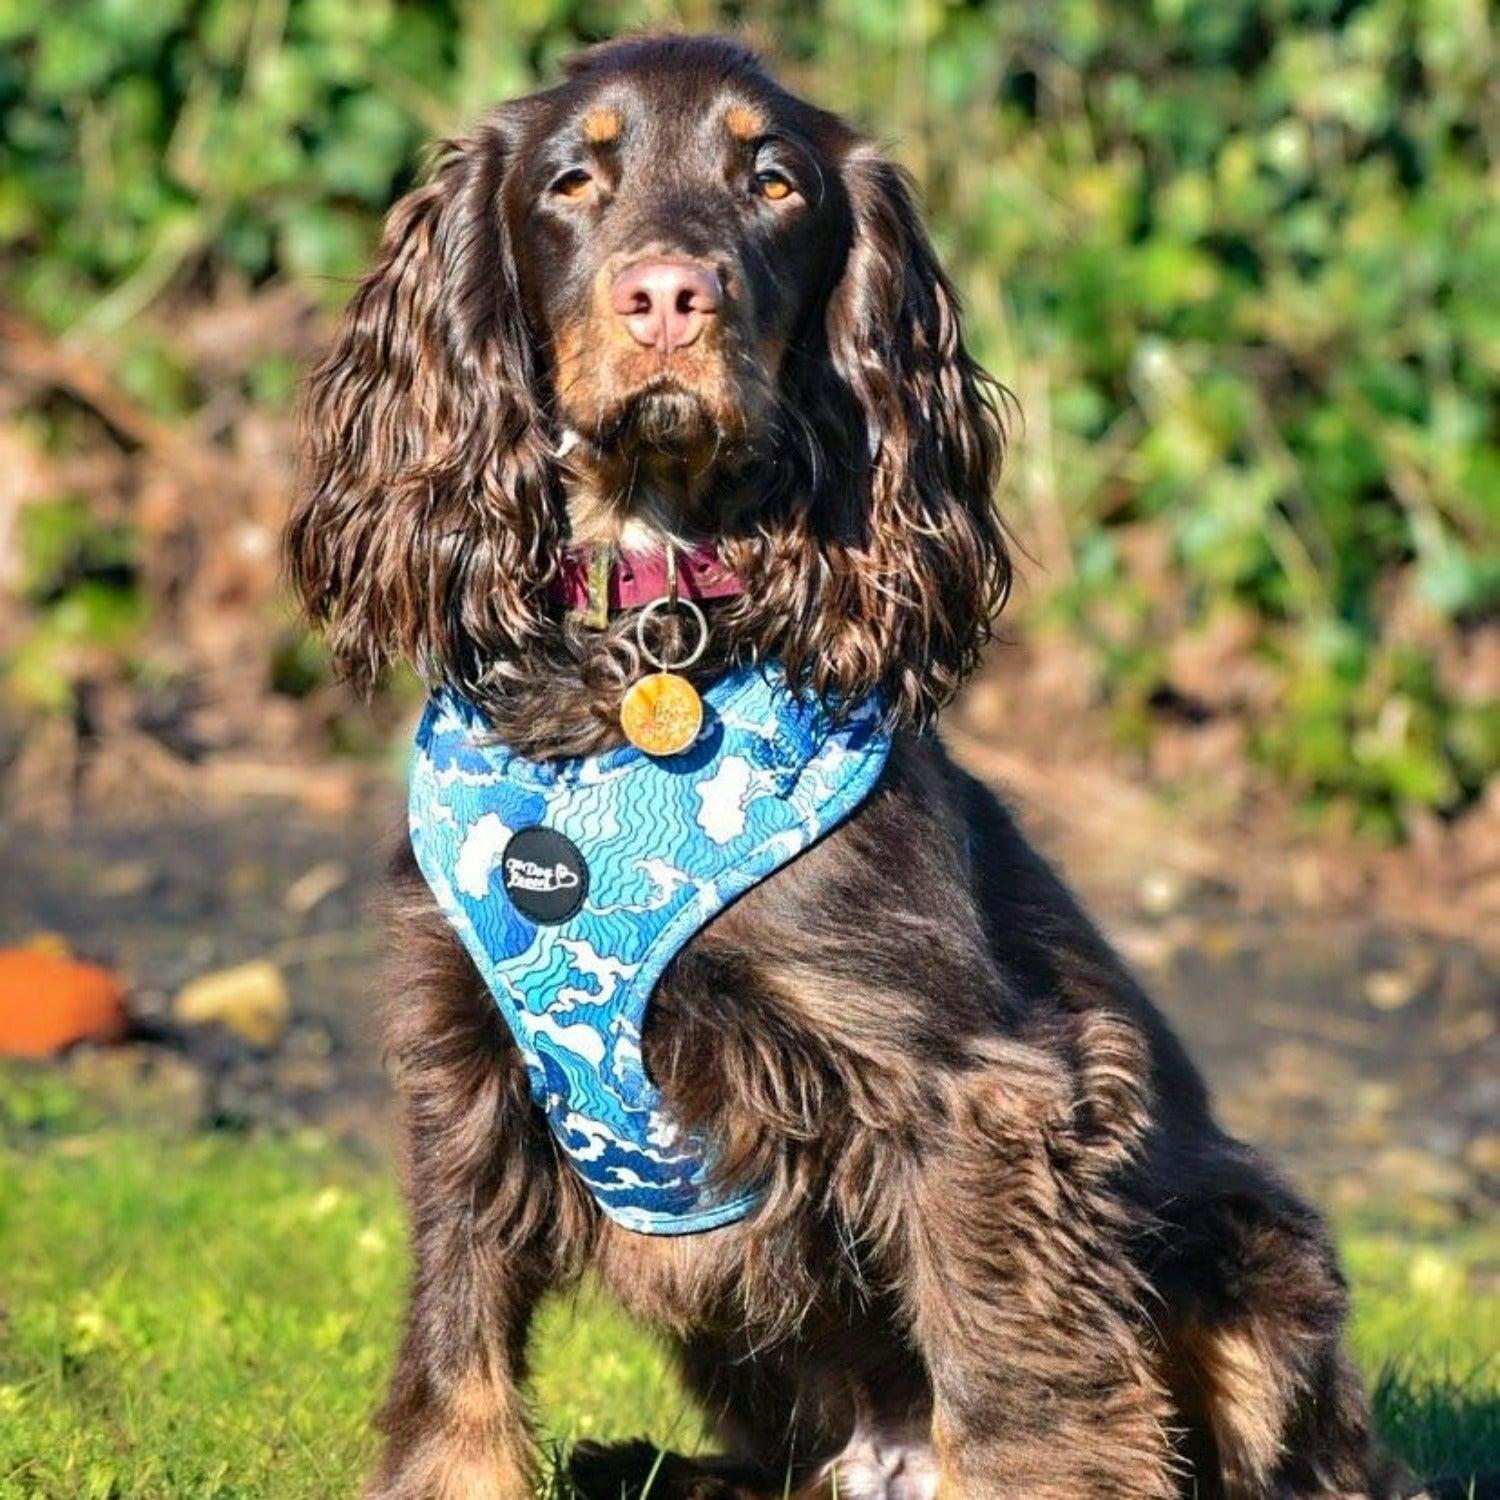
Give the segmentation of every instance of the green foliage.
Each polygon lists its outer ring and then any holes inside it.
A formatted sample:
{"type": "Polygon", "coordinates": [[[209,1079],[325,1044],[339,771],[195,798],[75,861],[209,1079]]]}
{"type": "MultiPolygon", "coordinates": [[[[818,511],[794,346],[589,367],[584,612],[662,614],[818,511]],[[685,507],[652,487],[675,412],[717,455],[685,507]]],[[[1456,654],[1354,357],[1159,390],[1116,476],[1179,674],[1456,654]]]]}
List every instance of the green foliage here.
{"type": "Polygon", "coordinates": [[[1262,714],[1256,745],[1269,761],[1310,792],[1350,795],[1371,811],[1461,807],[1495,770],[1493,731],[1482,708],[1462,703],[1434,667],[1432,645],[1492,611],[1500,597],[1500,457],[1493,417],[1500,357],[1500,230],[1487,177],[1499,119],[1484,82],[1494,49],[1489,16],[1478,4],[1178,2],[1152,8],[1094,5],[1005,10],[1000,112],[960,93],[962,150],[934,141],[931,156],[938,200],[948,199],[961,285],[998,281],[999,368],[1043,366],[1051,411],[1023,401],[1046,424],[1057,471],[1047,479],[1076,547],[1074,582],[1052,600],[1059,620],[1104,640],[1113,691],[1136,702],[1171,683],[1161,646],[1229,602],[1251,609],[1260,624],[1252,647],[1277,674],[1281,701],[1262,714]],[[1138,524],[1164,532],[1169,547],[1171,599],[1156,576],[1140,581],[1109,536],[1138,524]],[[1418,644],[1400,640],[1391,623],[1401,611],[1429,622],[1418,644]]]}
{"type": "MultiPolygon", "coordinates": [[[[0,1500],[178,1500],[243,1500],[352,1494],[373,1455],[368,1424],[392,1358],[406,1267],[400,1218],[392,1187],[314,1131],[287,1136],[164,1135],[112,1125],[46,1070],[10,1068],[0,1074],[0,1299],[7,1335],[0,1343],[0,1500]]],[[[1352,1225],[1343,1238],[1354,1289],[1356,1354],[1376,1381],[1381,1428],[1396,1451],[1425,1475],[1500,1469],[1500,1371],[1494,1361],[1500,1301],[1482,1286],[1495,1238],[1475,1230],[1415,1240],[1390,1227],[1352,1225]]],[[[533,1390],[544,1439],[562,1447],[580,1434],[607,1440],[641,1436],[689,1452],[706,1440],[658,1345],[593,1292],[548,1306],[536,1334],[533,1390]]]]}
{"type": "Polygon", "coordinates": [[[20,514],[18,532],[21,595],[33,606],[36,623],[6,664],[5,681],[11,693],[23,702],[64,713],[73,706],[73,680],[84,659],[101,652],[127,656],[145,618],[145,600],[136,586],[136,540],[130,527],[100,524],[86,500],[73,496],[26,507],[20,514]]]}
{"type": "MultiPolygon", "coordinates": [[[[207,266],[303,283],[333,307],[369,251],[382,209],[411,179],[422,141],[460,128],[490,100],[528,88],[573,45],[641,24],[742,25],[785,65],[789,78],[888,139],[923,181],[933,222],[968,301],[980,352],[1019,388],[1031,437],[1019,487],[1024,538],[1043,521],[1064,539],[1041,614],[1096,644],[1108,692],[1130,712],[1172,684],[1163,645],[1229,602],[1254,614],[1253,650],[1281,690],[1254,714],[1257,752],[1300,788],[1396,821],[1411,806],[1454,811],[1474,799],[1496,764],[1497,724],[1432,661],[1500,604],[1500,452],[1495,417],[1500,358],[1500,215],[1494,213],[1496,37],[1485,0],[913,0],[751,0],[414,4],[388,0],[86,0],[58,8],[0,1],[0,284],[32,317],[53,329],[118,341],[120,376],[154,411],[179,415],[197,400],[192,380],[139,316],[161,292],[207,266]],[[1167,575],[1144,577],[1117,538],[1147,526],[1167,541],[1167,575]]],[[[250,382],[257,400],[285,402],[290,372],[271,365],[250,382]]]]}
{"type": "Polygon", "coordinates": [[[128,528],[120,526],[102,527],[96,521],[86,500],[76,496],[27,507],[20,515],[18,531],[23,593],[34,602],[51,603],[66,595],[82,581],[129,573],[134,566],[134,540],[128,528]]]}

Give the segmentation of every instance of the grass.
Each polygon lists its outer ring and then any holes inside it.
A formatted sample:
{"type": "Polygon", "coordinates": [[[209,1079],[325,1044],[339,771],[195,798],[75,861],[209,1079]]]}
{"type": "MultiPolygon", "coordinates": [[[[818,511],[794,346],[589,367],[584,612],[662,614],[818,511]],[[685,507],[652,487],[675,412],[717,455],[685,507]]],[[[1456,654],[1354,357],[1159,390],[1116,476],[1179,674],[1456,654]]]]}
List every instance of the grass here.
{"type": "MultiPolygon", "coordinates": [[[[311,1132],[292,1136],[160,1135],[95,1119],[41,1073],[0,1080],[0,1500],[299,1500],[351,1494],[373,1454],[367,1423],[391,1356],[405,1267],[400,1213],[388,1176],[311,1132]]],[[[1384,1430],[1394,1449],[1424,1473],[1500,1470],[1500,1304],[1478,1285],[1497,1248],[1478,1231],[1415,1238],[1373,1223],[1350,1228],[1344,1243],[1356,1290],[1355,1351],[1374,1380],[1384,1430]]],[[[688,1450],[704,1438],[654,1341],[595,1296],[548,1307],[536,1340],[535,1398],[541,1430],[558,1446],[577,1435],[639,1437],[688,1450]]]]}

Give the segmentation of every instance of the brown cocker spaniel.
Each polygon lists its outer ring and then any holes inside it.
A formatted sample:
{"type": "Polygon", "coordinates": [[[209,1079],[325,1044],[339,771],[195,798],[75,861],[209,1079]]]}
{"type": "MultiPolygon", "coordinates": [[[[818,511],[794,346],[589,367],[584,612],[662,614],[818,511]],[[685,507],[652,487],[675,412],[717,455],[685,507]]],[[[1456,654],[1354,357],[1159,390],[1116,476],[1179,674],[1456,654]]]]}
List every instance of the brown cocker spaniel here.
{"type": "MultiPolygon", "coordinates": [[[[1373,1455],[1367,1402],[1340,1342],[1346,1291],[1326,1229],[1253,1152],[1220,1131],[1199,1075],[1151,1003],[991,794],[950,762],[929,727],[973,667],[1007,591],[1011,565],[991,496],[1003,445],[1001,394],[965,350],[956,294],[935,257],[902,174],[839,119],[788,94],[738,44],[706,37],[628,39],[582,54],[558,86],[502,106],[440,153],[432,179],[393,208],[380,249],[306,395],[304,476],[286,537],[290,576],[343,671],[364,685],[398,657],[478,704],[498,740],[534,759],[589,755],[620,743],[620,697],[642,670],[633,609],[570,611],[559,583],[565,558],[713,547],[739,588],[707,602],[709,649],[690,674],[701,687],[734,663],[779,662],[795,688],[837,705],[883,692],[897,739],[881,783],[848,821],[722,912],[678,954],[653,992],[644,1061],[677,1121],[716,1140],[723,1183],[764,1185],[761,1206],[736,1225],[678,1238],[631,1233],[603,1216],[553,1139],[495,1003],[407,857],[400,866],[388,1040],[404,1103],[414,1270],[407,1330],[381,1423],[387,1446],[369,1494],[388,1500],[522,1500],[539,1476],[522,1388],[528,1327],[541,1296],[590,1273],[673,1342],[684,1376],[723,1438],[722,1459],[659,1458],[642,1445],[577,1451],[570,1480],[584,1496],[842,1497],[846,1500],[1081,1500],[1389,1496],[1396,1483],[1373,1455]]],[[[673,650],[679,617],[664,610],[659,650],[673,650]]]]}

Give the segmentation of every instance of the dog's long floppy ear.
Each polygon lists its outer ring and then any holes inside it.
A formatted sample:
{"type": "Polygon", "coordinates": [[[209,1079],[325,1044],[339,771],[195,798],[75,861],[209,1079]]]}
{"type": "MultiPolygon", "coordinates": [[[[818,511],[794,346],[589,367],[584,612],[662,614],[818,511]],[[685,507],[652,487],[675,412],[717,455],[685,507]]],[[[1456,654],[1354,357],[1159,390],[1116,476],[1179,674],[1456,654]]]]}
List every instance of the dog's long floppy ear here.
{"type": "Polygon", "coordinates": [[[388,216],[379,253],[347,309],[331,350],[309,378],[302,407],[299,487],[284,538],[286,570],[311,620],[324,630],[336,666],[366,689],[393,659],[407,658],[430,683],[473,684],[493,662],[513,653],[540,625],[535,601],[551,575],[560,515],[548,434],[538,402],[536,356],[524,325],[502,199],[508,152],[504,122],[496,116],[471,138],[446,144],[428,184],[402,198],[388,216]]]}
{"type": "Polygon", "coordinates": [[[820,690],[855,696],[881,686],[897,719],[923,724],[950,698],[971,670],[1009,591],[1011,570],[1005,534],[992,500],[1005,441],[1000,405],[1008,397],[970,357],[961,334],[959,301],[926,236],[906,174],[860,141],[849,148],[841,174],[853,224],[847,253],[825,311],[826,362],[796,398],[805,419],[797,425],[823,453],[804,461],[804,488],[812,489],[812,505],[781,539],[782,552],[815,550],[816,583],[805,579],[800,611],[808,626],[778,643],[790,675],[820,690]]]}

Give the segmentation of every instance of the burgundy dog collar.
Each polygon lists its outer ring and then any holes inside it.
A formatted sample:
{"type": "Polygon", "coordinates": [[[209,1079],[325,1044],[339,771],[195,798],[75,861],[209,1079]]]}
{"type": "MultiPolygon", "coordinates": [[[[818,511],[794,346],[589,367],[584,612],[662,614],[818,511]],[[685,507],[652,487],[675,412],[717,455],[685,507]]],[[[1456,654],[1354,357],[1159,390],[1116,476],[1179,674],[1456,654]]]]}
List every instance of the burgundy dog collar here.
{"type": "MultiPolygon", "coordinates": [[[[642,607],[669,594],[667,551],[648,554],[621,554],[611,547],[573,549],[563,555],[554,592],[567,609],[589,616],[592,622],[602,624],[607,613],[642,607]]],[[[677,592],[681,597],[699,602],[738,596],[744,591],[740,582],[721,561],[713,544],[702,543],[677,551],[677,592]]]]}

